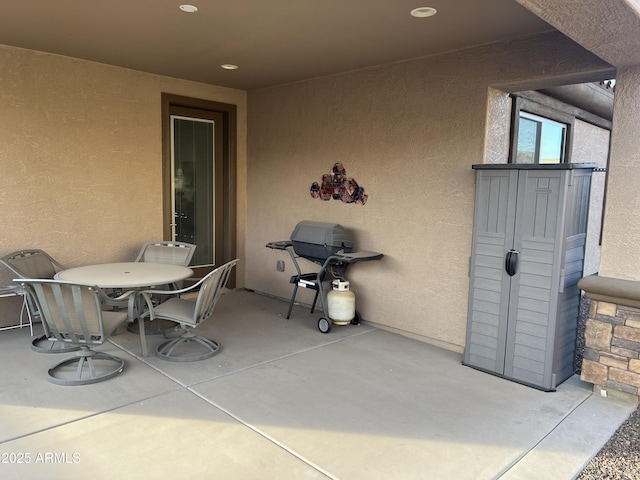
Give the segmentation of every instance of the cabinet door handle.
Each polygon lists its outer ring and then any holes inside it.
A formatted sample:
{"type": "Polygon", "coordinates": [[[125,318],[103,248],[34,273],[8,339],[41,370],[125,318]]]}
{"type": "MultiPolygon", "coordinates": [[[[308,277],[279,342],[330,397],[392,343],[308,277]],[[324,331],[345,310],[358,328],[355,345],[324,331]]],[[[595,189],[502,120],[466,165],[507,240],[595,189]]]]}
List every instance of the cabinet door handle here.
{"type": "Polygon", "coordinates": [[[505,260],[505,268],[506,272],[509,276],[513,276],[517,273],[518,257],[519,252],[511,248],[507,253],[505,260]]]}

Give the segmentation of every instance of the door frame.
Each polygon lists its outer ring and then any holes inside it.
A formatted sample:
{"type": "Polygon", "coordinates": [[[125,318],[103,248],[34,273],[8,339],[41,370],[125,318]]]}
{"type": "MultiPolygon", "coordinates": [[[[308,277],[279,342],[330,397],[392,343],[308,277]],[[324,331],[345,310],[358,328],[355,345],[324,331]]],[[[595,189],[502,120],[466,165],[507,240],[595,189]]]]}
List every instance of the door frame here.
{"type": "MultiPolygon", "coordinates": [[[[171,115],[190,110],[193,118],[197,118],[198,110],[204,114],[202,118],[206,118],[206,112],[214,112],[221,113],[223,117],[223,151],[222,155],[223,171],[223,192],[222,219],[223,229],[222,264],[236,258],[237,180],[237,106],[235,105],[170,94],[162,93],[161,98],[162,130],[162,192],[163,240],[171,240],[171,224],[173,220],[173,208],[171,204],[171,115]]],[[[196,267],[196,276],[201,277],[214,267],[200,267],[196,267]]],[[[235,268],[230,275],[228,285],[231,289],[235,286],[235,268]]]]}

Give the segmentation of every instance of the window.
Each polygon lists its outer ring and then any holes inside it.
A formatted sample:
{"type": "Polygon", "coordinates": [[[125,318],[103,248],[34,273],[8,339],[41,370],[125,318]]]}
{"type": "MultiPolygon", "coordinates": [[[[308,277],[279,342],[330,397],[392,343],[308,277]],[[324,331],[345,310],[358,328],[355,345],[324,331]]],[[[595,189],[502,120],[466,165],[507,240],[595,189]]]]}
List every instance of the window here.
{"type": "Polygon", "coordinates": [[[570,162],[571,139],[572,129],[575,117],[524,97],[513,95],[510,163],[539,164],[557,164],[570,162]]]}
{"type": "Polygon", "coordinates": [[[532,114],[527,112],[521,111],[519,115],[519,123],[515,163],[542,164],[556,164],[565,162],[565,147],[566,141],[567,125],[554,121],[550,119],[532,114]]]}

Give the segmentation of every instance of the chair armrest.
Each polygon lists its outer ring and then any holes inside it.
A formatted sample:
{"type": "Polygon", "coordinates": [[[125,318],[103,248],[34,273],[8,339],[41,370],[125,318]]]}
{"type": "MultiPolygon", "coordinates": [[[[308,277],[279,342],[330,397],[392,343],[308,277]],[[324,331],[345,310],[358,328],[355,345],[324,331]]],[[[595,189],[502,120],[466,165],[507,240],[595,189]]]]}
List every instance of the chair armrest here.
{"type": "Polygon", "coordinates": [[[103,289],[99,289],[101,303],[111,306],[121,306],[129,300],[135,297],[135,291],[131,290],[124,293],[115,297],[109,296],[103,289]]]}
{"type": "Polygon", "coordinates": [[[199,278],[197,282],[187,287],[181,289],[173,290],[158,290],[150,289],[137,292],[138,294],[159,295],[177,295],[188,292],[197,288],[202,284],[206,277],[202,277],[204,278],[199,278]]]}
{"type": "Polygon", "coordinates": [[[101,290],[104,295],[108,300],[113,301],[123,301],[128,299],[134,296],[135,292],[136,291],[132,290],[128,291],[121,295],[117,297],[109,297],[101,290]]]}

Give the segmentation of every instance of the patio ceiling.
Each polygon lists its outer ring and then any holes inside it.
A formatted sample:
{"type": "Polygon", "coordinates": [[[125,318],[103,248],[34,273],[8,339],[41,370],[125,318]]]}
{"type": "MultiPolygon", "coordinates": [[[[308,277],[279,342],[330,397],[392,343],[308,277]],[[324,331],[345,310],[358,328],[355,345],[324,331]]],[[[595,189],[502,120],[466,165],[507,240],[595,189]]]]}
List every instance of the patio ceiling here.
{"type": "Polygon", "coordinates": [[[0,19],[0,44],[37,50],[169,76],[246,90],[250,90],[430,55],[547,31],[554,29],[514,0],[396,0],[390,1],[354,0],[326,0],[313,2],[301,0],[239,0],[218,2],[197,0],[114,0],[95,2],[84,0],[59,0],[52,2],[37,0],[22,0],[3,4],[0,19]],[[437,8],[437,14],[429,18],[416,18],[410,15],[411,10],[422,5],[437,8]],[[190,3],[198,7],[197,13],[185,13],[179,9],[180,3],[190,3]],[[222,70],[221,64],[239,65],[238,70],[222,70]]]}

